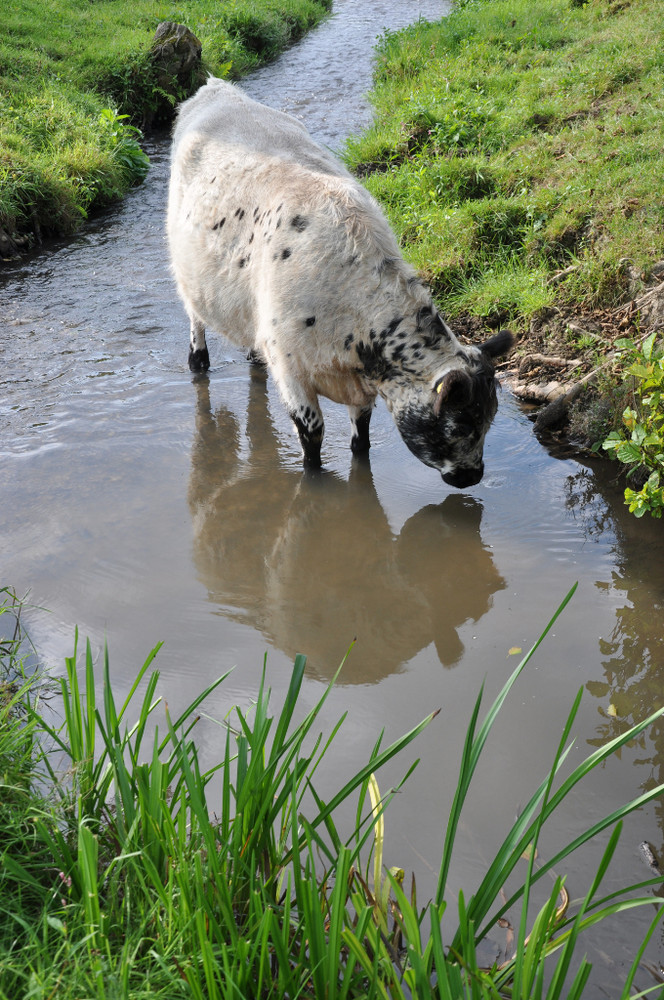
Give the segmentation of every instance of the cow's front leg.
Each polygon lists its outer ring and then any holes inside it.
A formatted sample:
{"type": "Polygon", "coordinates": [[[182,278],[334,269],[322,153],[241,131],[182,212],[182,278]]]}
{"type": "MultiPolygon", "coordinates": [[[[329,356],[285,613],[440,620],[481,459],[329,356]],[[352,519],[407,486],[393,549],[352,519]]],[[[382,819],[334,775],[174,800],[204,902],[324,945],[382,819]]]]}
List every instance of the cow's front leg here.
{"type": "Polygon", "coordinates": [[[372,412],[374,407],[373,401],[369,406],[364,407],[354,406],[348,406],[348,410],[351,424],[351,450],[353,454],[364,454],[370,449],[369,429],[372,412]]]}
{"type": "Polygon", "coordinates": [[[310,468],[321,468],[321,448],[324,430],[324,423],[322,414],[316,400],[300,404],[296,409],[288,411],[297,429],[303,452],[304,465],[310,468]]]}
{"type": "Polygon", "coordinates": [[[321,464],[321,447],[324,430],[324,422],[315,390],[311,387],[293,379],[284,382],[283,377],[279,382],[279,387],[290,416],[294,423],[298,433],[303,452],[304,465],[310,468],[319,468],[321,464]]]}
{"type": "Polygon", "coordinates": [[[205,337],[205,327],[201,320],[190,314],[190,347],[188,361],[190,370],[197,373],[207,371],[210,366],[209,355],[205,337]]]}

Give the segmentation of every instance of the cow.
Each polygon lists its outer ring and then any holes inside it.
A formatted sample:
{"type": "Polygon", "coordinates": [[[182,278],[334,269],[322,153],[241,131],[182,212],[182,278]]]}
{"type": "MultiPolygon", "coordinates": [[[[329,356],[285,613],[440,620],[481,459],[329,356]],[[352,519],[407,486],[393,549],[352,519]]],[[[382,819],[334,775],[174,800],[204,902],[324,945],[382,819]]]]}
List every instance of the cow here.
{"type": "Polygon", "coordinates": [[[510,349],[513,335],[502,330],[479,345],[462,345],[439,314],[428,288],[402,256],[395,236],[375,199],[330,152],[316,143],[297,119],[253,101],[235,85],[211,78],[179,108],[173,134],[167,217],[167,231],[173,275],[190,321],[189,369],[205,372],[210,364],[204,328],[212,328],[268,367],[299,435],[305,466],[320,467],[324,423],[318,400],[320,395],[347,406],[351,423],[351,450],[356,455],[369,451],[369,422],[378,395],[383,398],[407,447],[425,464],[440,471],[444,482],[462,490],[479,482],[483,474],[483,442],[498,405],[493,361],[510,349]]]}

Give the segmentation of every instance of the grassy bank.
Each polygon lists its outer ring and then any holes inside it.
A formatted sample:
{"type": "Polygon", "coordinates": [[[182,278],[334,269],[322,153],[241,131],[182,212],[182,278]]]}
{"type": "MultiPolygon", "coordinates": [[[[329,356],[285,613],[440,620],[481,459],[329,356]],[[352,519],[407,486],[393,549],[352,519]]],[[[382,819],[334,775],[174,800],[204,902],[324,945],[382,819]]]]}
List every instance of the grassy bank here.
{"type": "Polygon", "coordinates": [[[234,997],[388,1000],[498,1000],[502,998],[579,1000],[591,974],[581,932],[625,910],[647,906],[642,942],[614,995],[632,998],[647,942],[660,923],[661,899],[644,890],[661,883],[661,876],[604,896],[600,886],[618,842],[622,817],[663,793],[657,786],[581,832],[549,862],[538,857],[537,844],[544,824],[554,822],[560,805],[594,769],[659,718],[664,708],[571,768],[564,765],[581,691],[577,696],[558,747],[552,747],[552,769],[526,803],[473,894],[448,899],[447,881],[465,799],[495,718],[544,635],[535,643],[480,722],[481,694],[477,700],[460,757],[458,785],[447,814],[438,882],[434,897],[423,905],[399,868],[388,869],[385,811],[397,787],[380,795],[380,769],[410,744],[437,713],[385,748],[380,735],[366,762],[324,801],[315,787],[318,766],[340,729],[343,719],[326,736],[316,735],[327,692],[299,724],[293,721],[305,668],[305,657],[296,657],[285,703],[274,713],[265,675],[250,713],[235,709],[224,721],[225,751],[217,765],[202,773],[194,739],[202,703],[224,679],[212,684],[175,720],[160,704],[154,649],[140,669],[124,703],[115,701],[107,653],[97,675],[89,645],[79,664],[75,649],[58,686],[25,675],[20,631],[13,623],[21,605],[5,588],[0,606],[0,939],[0,998],[154,998],[212,1000],[234,997]],[[562,876],[568,855],[610,830],[585,896],[572,902],[562,876]],[[477,949],[493,929],[507,940],[505,957],[487,969],[478,962],[477,949]],[[351,835],[338,826],[339,807],[351,797],[357,802],[351,835]]]}
{"type": "Polygon", "coordinates": [[[438,24],[421,24],[387,37],[380,46],[374,100],[377,121],[366,137],[350,146],[350,162],[384,204],[410,258],[428,278],[451,315],[467,312],[496,323],[511,320],[523,325],[537,310],[567,302],[579,306],[616,306],[630,291],[624,257],[643,274],[664,257],[664,60],[661,0],[635,0],[619,4],[598,0],[582,5],[565,0],[467,2],[438,24]],[[573,265],[575,269],[553,284],[548,279],[573,265]]]}
{"type": "Polygon", "coordinates": [[[234,0],[226,5],[207,0],[186,0],[175,6],[163,0],[102,0],[93,4],[77,0],[53,0],[46,5],[36,0],[10,0],[0,6],[0,257],[9,255],[17,240],[22,245],[38,243],[43,237],[73,232],[91,212],[119,197],[144,176],[147,164],[132,126],[164,117],[188,88],[180,82],[162,78],[151,55],[152,37],[160,21],[185,23],[202,43],[204,68],[220,76],[237,77],[274,56],[327,14],[329,0],[234,0]]]}
{"type": "Polygon", "coordinates": [[[379,48],[374,102],[377,120],[367,135],[349,145],[348,160],[386,209],[407,256],[429,280],[445,312],[466,332],[509,323],[520,337],[511,366],[513,388],[525,398],[541,403],[560,395],[561,405],[547,414],[548,427],[564,426],[585,447],[615,432],[628,448],[609,447],[635,472],[637,488],[651,475],[653,502],[633,508],[661,516],[664,451],[662,431],[661,371],[650,384],[633,377],[635,353],[621,338],[640,343],[648,332],[660,332],[664,327],[664,59],[661,0],[539,0],[461,0],[451,15],[437,24],[420,24],[386,37],[379,48]],[[649,437],[649,454],[640,445],[649,437]]]}

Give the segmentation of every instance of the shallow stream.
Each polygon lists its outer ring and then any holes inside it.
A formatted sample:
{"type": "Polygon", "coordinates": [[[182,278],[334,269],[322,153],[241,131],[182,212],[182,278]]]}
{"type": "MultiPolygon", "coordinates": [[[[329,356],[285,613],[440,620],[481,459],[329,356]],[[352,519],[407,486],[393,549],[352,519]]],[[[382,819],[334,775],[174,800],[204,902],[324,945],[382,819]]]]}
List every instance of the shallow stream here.
{"type": "MultiPolygon", "coordinates": [[[[469,894],[518,811],[545,774],[576,691],[585,688],[571,759],[576,764],[596,746],[660,705],[664,691],[664,547],[661,523],[633,520],[624,510],[614,468],[548,452],[534,437],[528,415],[505,389],[486,445],[486,479],[468,492],[456,493],[406,451],[383,405],[373,418],[370,466],[352,462],[346,410],[327,403],[323,473],[303,475],[298,442],[271,383],[251,373],[245,358],[212,334],[210,379],[194,380],[187,369],[188,325],[168,272],[164,229],[169,143],[154,141],[150,176],[121,206],[90,223],[77,235],[0,271],[0,578],[36,605],[27,619],[39,656],[57,673],[72,650],[75,625],[99,653],[108,640],[113,678],[121,694],[158,639],[162,693],[174,712],[222,672],[234,668],[207,711],[220,720],[233,704],[250,705],[265,657],[276,704],[285,693],[295,652],[309,656],[302,710],[314,704],[353,640],[357,639],[320,723],[327,729],[349,712],[323,776],[324,789],[338,788],[353,766],[363,763],[382,727],[394,739],[437,706],[442,711],[400,765],[378,780],[386,788],[404,772],[415,753],[422,761],[387,813],[385,862],[416,873],[422,904],[433,888],[466,725],[482,681],[488,704],[519,660],[514,649],[528,649],[576,580],[577,593],[503,708],[465,814],[450,888],[469,894]]],[[[318,139],[334,148],[368,123],[372,41],[385,28],[446,13],[441,0],[340,0],[333,17],[280,59],[241,84],[252,96],[298,115],[318,139]]],[[[664,726],[593,775],[542,839],[541,851],[548,856],[601,815],[664,778],[664,726]]],[[[623,977],[650,913],[620,918],[589,941],[596,997],[616,997],[616,978],[623,977]]],[[[649,877],[638,848],[644,840],[664,857],[664,810],[659,802],[629,818],[605,891],[649,877]]],[[[567,870],[570,897],[584,894],[605,837],[567,870]]],[[[198,740],[208,763],[222,752],[223,728],[202,721],[198,740]]],[[[655,965],[664,954],[661,934],[648,952],[655,965]]],[[[654,982],[643,972],[641,988],[654,982]]]]}

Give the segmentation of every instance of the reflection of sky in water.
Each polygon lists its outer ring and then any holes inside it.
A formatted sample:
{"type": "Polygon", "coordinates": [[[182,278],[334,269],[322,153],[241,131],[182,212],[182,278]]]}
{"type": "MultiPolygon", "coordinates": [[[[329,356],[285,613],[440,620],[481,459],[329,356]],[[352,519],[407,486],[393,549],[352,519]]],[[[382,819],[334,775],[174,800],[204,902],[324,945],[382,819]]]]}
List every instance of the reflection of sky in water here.
{"type": "Polygon", "coordinates": [[[367,128],[371,120],[371,108],[365,96],[372,86],[372,62],[368,57],[378,36],[387,28],[394,30],[419,20],[438,20],[452,5],[445,0],[377,0],[359,3],[352,0],[339,0],[334,6],[333,15],[282,56],[276,64],[259,70],[241,83],[242,88],[254,99],[287,112],[302,120],[317,140],[333,149],[338,149],[346,138],[367,128]]]}

